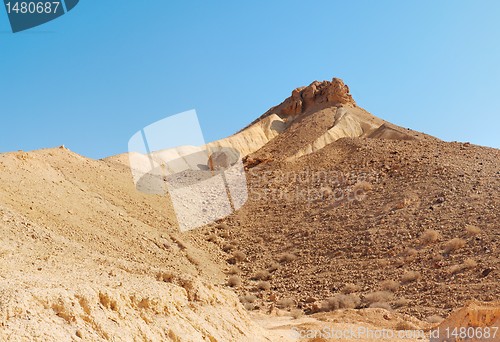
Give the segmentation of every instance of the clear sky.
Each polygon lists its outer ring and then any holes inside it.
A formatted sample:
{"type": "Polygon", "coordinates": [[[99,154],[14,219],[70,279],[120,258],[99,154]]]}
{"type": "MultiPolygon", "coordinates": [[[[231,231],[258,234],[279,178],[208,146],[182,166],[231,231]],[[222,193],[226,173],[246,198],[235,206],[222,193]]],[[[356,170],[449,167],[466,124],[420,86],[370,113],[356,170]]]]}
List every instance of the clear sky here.
{"type": "Polygon", "coordinates": [[[143,127],[171,115],[193,109],[197,110],[207,142],[232,134],[287,97],[294,88],[319,80],[340,77],[348,84],[357,103],[372,113],[393,123],[428,133],[448,141],[465,141],[500,148],[500,1],[399,1],[212,1],[167,1],[81,0],[79,5],[69,13],[49,23],[25,32],[11,34],[4,7],[0,7],[0,151],[27,150],[64,145],[76,152],[94,159],[125,152],[129,138],[143,127]]]}

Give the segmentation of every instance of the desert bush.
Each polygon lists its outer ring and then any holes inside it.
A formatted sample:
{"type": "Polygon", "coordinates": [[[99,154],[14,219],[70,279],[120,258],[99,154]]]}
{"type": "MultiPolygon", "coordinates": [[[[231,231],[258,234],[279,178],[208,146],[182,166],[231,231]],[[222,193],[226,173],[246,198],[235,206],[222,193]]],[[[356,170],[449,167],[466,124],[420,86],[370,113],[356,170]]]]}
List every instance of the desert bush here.
{"type": "Polygon", "coordinates": [[[279,263],[275,262],[274,262],[269,265],[268,270],[269,272],[273,272],[279,269],[280,265],[279,263]]]}
{"type": "Polygon", "coordinates": [[[427,316],[426,320],[428,323],[435,324],[440,323],[445,319],[438,315],[433,315],[428,317],[427,316]]]}
{"type": "Polygon", "coordinates": [[[389,291],[394,292],[399,288],[400,284],[399,282],[392,280],[386,280],[380,283],[380,288],[385,291],[389,291]]]}
{"type": "Polygon", "coordinates": [[[405,306],[409,305],[410,301],[408,299],[404,298],[399,298],[393,302],[393,306],[396,308],[404,307],[405,306]]]}
{"type": "Polygon", "coordinates": [[[290,311],[290,313],[292,317],[292,318],[297,319],[303,316],[303,311],[300,309],[294,309],[290,311]]]}
{"type": "Polygon", "coordinates": [[[260,281],[257,285],[257,289],[261,290],[265,290],[266,291],[270,289],[271,287],[270,283],[266,281],[260,281]]]}
{"type": "Polygon", "coordinates": [[[465,246],[466,241],[460,238],[453,238],[445,243],[443,247],[444,252],[447,254],[448,254],[457,250],[465,246]]]}
{"type": "Polygon", "coordinates": [[[229,268],[226,273],[231,275],[235,275],[241,273],[241,272],[240,268],[236,266],[233,266],[229,268]]]}
{"type": "Polygon", "coordinates": [[[257,299],[258,298],[254,295],[246,294],[248,295],[240,296],[239,298],[241,303],[254,303],[257,299]]]}
{"type": "Polygon", "coordinates": [[[369,305],[369,308],[379,308],[384,309],[390,311],[392,310],[392,307],[386,302],[376,302],[369,305]]]}
{"type": "Polygon", "coordinates": [[[469,236],[474,236],[480,234],[482,232],[481,229],[476,226],[472,225],[467,225],[465,228],[466,231],[469,236]]]}
{"type": "Polygon", "coordinates": [[[246,258],[246,257],[245,253],[244,253],[240,251],[236,251],[233,253],[233,257],[235,260],[240,262],[245,260],[246,258]]]}
{"type": "Polygon", "coordinates": [[[171,283],[175,279],[175,275],[173,273],[169,272],[160,272],[159,274],[158,272],[156,279],[159,281],[167,282],[171,283]]]}
{"type": "Polygon", "coordinates": [[[401,282],[404,284],[407,284],[417,280],[420,279],[421,275],[419,272],[415,271],[408,271],[403,274],[401,282]]]}
{"type": "Polygon", "coordinates": [[[252,303],[244,303],[243,307],[244,305],[244,307],[247,311],[251,311],[255,309],[255,305],[252,303]]]}
{"type": "Polygon", "coordinates": [[[370,293],[364,295],[364,300],[368,305],[379,302],[387,302],[391,300],[394,296],[392,292],[386,291],[378,291],[370,293]]]}
{"type": "Polygon", "coordinates": [[[280,256],[279,261],[283,263],[286,262],[290,262],[296,260],[297,256],[294,254],[289,253],[285,253],[280,256]]]}
{"type": "Polygon", "coordinates": [[[466,259],[462,264],[454,265],[449,268],[449,273],[453,275],[467,270],[475,268],[477,266],[477,262],[475,260],[468,258],[470,259],[466,259]]]}
{"type": "Polygon", "coordinates": [[[361,303],[359,296],[352,294],[344,295],[346,294],[338,294],[333,297],[326,299],[322,304],[322,309],[325,311],[329,311],[341,309],[353,309],[359,306],[361,303]]]}
{"type": "Polygon", "coordinates": [[[229,226],[225,223],[221,223],[217,225],[216,228],[220,230],[228,230],[229,228],[229,226]]]}
{"type": "Polygon", "coordinates": [[[418,251],[416,249],[412,248],[406,248],[403,252],[403,256],[409,258],[415,257],[418,253],[418,251]]]}
{"type": "Polygon", "coordinates": [[[215,242],[213,243],[217,242],[217,236],[215,234],[211,234],[207,236],[206,240],[209,242],[215,242]]]}
{"type": "Polygon", "coordinates": [[[360,290],[360,286],[355,284],[349,283],[342,288],[342,293],[344,294],[348,294],[361,291],[360,290]]]}
{"type": "Polygon", "coordinates": [[[228,278],[227,284],[232,287],[237,287],[241,285],[241,279],[237,276],[232,276],[228,278]]]}
{"type": "Polygon", "coordinates": [[[229,252],[235,249],[235,246],[231,244],[225,244],[222,246],[222,250],[225,252],[229,252]]]}
{"type": "Polygon", "coordinates": [[[222,238],[226,239],[230,237],[229,231],[225,230],[223,230],[219,232],[219,236],[222,238]]]}
{"type": "Polygon", "coordinates": [[[400,330],[398,331],[405,330],[417,330],[417,327],[412,323],[405,321],[400,321],[396,324],[395,329],[396,330],[400,330]]]}
{"type": "Polygon", "coordinates": [[[428,229],[424,231],[420,237],[420,243],[423,245],[428,245],[437,241],[440,239],[440,233],[437,231],[432,229],[428,229]]]}
{"type": "Polygon", "coordinates": [[[265,270],[259,270],[261,271],[257,271],[251,279],[256,280],[269,280],[271,276],[270,275],[269,271],[265,270]]]}
{"type": "Polygon", "coordinates": [[[281,309],[286,309],[291,307],[295,305],[295,303],[293,299],[291,298],[284,298],[282,299],[281,299],[276,302],[276,306],[281,309]]]}

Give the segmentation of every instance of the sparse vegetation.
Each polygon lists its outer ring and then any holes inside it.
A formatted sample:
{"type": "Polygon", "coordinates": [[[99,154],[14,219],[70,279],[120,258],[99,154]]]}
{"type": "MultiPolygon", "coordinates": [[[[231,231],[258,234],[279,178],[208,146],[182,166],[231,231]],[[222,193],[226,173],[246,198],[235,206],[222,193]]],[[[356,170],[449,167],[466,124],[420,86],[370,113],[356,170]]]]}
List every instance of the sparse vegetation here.
{"type": "Polygon", "coordinates": [[[394,296],[392,292],[386,291],[377,291],[375,292],[369,293],[364,296],[364,302],[369,305],[374,303],[387,302],[393,299],[394,296]]]}
{"type": "Polygon", "coordinates": [[[303,311],[300,309],[294,309],[290,311],[291,317],[295,319],[297,319],[303,316],[303,311]]]}
{"type": "Polygon", "coordinates": [[[207,241],[215,243],[216,241],[217,243],[217,238],[216,234],[212,234],[214,233],[210,234],[209,234],[206,239],[207,241]]]}
{"type": "Polygon", "coordinates": [[[385,302],[376,302],[369,305],[369,308],[379,308],[384,309],[389,311],[393,310],[392,309],[389,303],[385,302]]]}
{"type": "Polygon", "coordinates": [[[246,254],[240,251],[236,251],[233,253],[233,257],[236,261],[241,262],[245,260],[246,258],[246,254]]]}
{"type": "Polygon", "coordinates": [[[396,300],[393,303],[394,308],[398,308],[403,307],[409,305],[410,301],[408,299],[404,298],[400,298],[396,300]]]}
{"type": "Polygon", "coordinates": [[[443,247],[444,252],[447,254],[449,254],[465,246],[466,241],[460,238],[453,238],[445,243],[443,247]]]}
{"type": "Polygon", "coordinates": [[[241,272],[240,268],[234,265],[235,266],[232,266],[228,269],[226,273],[230,275],[235,275],[241,273],[241,272]]]}
{"type": "Polygon", "coordinates": [[[341,309],[352,309],[358,307],[361,303],[360,297],[356,295],[352,294],[337,294],[336,296],[329,298],[323,302],[321,307],[323,311],[329,311],[341,309]]]}
{"type": "Polygon", "coordinates": [[[449,273],[453,275],[467,270],[475,268],[477,266],[477,262],[475,260],[468,258],[470,259],[466,259],[463,263],[458,265],[454,265],[449,268],[449,273]]]}
{"type": "Polygon", "coordinates": [[[344,294],[348,294],[361,291],[360,290],[360,286],[355,284],[349,283],[343,287],[342,292],[344,294]]]}
{"type": "Polygon", "coordinates": [[[253,303],[257,301],[257,297],[254,295],[246,294],[248,295],[240,296],[239,298],[241,303],[253,303]]]}
{"type": "Polygon", "coordinates": [[[403,256],[407,258],[411,258],[415,257],[418,253],[418,251],[416,249],[412,248],[406,248],[403,253],[403,256]]]}
{"type": "Polygon", "coordinates": [[[475,236],[481,233],[482,232],[481,229],[476,226],[472,225],[466,225],[465,229],[468,235],[471,236],[475,236]]]}
{"type": "Polygon", "coordinates": [[[264,290],[266,291],[270,289],[271,287],[270,283],[266,281],[261,281],[257,284],[257,288],[260,290],[264,290]]]}
{"type": "Polygon", "coordinates": [[[295,254],[289,253],[285,253],[280,256],[279,261],[283,263],[290,262],[296,260],[297,256],[295,254]]]}
{"type": "Polygon", "coordinates": [[[404,284],[407,284],[416,281],[421,278],[421,274],[419,272],[415,271],[408,271],[403,274],[401,282],[404,284]]]}
{"type": "Polygon", "coordinates": [[[436,230],[432,229],[428,229],[424,231],[420,237],[420,243],[423,245],[428,245],[437,241],[440,239],[440,233],[436,230]]]}
{"type": "Polygon", "coordinates": [[[231,244],[224,244],[222,248],[223,251],[227,253],[235,249],[235,246],[231,244]]]}
{"type": "Polygon", "coordinates": [[[295,305],[295,301],[291,298],[284,298],[282,299],[281,299],[276,302],[276,306],[281,309],[287,309],[295,305]]]}
{"type": "Polygon", "coordinates": [[[259,270],[261,271],[257,271],[251,279],[254,280],[267,280],[271,278],[269,271],[265,270],[259,270]]]}
{"type": "Polygon", "coordinates": [[[227,285],[232,287],[236,287],[240,286],[242,282],[240,278],[239,277],[234,275],[228,278],[227,285]]]}
{"type": "Polygon", "coordinates": [[[279,269],[280,265],[280,264],[276,262],[273,262],[269,265],[268,270],[270,272],[274,272],[279,269]]]}
{"type": "Polygon", "coordinates": [[[428,317],[427,316],[426,321],[429,323],[436,324],[440,323],[445,319],[438,315],[433,315],[428,317]]]}
{"type": "Polygon", "coordinates": [[[380,288],[385,291],[389,291],[394,292],[399,288],[400,284],[399,282],[392,280],[386,280],[380,283],[380,288]]]}

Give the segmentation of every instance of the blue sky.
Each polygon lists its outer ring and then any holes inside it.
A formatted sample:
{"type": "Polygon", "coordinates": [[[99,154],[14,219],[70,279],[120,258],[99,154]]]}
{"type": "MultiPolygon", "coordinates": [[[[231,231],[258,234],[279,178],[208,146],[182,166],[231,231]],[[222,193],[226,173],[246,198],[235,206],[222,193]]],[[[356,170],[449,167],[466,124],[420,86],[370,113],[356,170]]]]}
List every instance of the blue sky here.
{"type": "Polygon", "coordinates": [[[98,1],[82,0],[73,11],[47,24],[22,33],[11,34],[4,8],[0,8],[0,151],[27,150],[64,145],[74,151],[94,159],[125,152],[129,138],[143,127],[171,115],[196,108],[207,142],[232,134],[287,97],[294,88],[319,80],[340,77],[348,84],[357,103],[375,115],[396,124],[429,133],[447,141],[468,141],[482,145],[500,147],[500,20],[500,1],[492,1],[276,1],[168,1],[162,0],[132,1],[114,0],[98,1]]]}

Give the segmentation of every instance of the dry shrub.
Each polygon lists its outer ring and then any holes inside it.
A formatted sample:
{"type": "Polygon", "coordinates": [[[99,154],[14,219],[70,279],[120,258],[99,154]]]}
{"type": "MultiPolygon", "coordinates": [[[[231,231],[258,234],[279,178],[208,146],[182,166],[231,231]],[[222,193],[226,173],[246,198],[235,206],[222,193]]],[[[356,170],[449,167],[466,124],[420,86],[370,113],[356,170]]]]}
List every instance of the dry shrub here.
{"type": "Polygon", "coordinates": [[[389,263],[389,260],[385,259],[379,259],[378,261],[378,265],[381,267],[385,267],[389,265],[390,261],[389,263]]]}
{"type": "Polygon", "coordinates": [[[400,298],[393,302],[393,306],[396,308],[404,307],[405,306],[409,305],[410,302],[411,301],[405,298],[400,298]]]}
{"type": "Polygon", "coordinates": [[[352,294],[344,295],[346,294],[337,294],[336,296],[329,298],[322,303],[322,309],[325,311],[329,311],[341,309],[353,309],[359,306],[361,303],[360,297],[352,294]]]}
{"type": "Polygon", "coordinates": [[[248,294],[243,296],[242,296],[239,298],[241,303],[254,303],[257,299],[257,297],[253,295],[248,294]]]}
{"type": "Polygon", "coordinates": [[[215,234],[211,234],[209,235],[208,235],[206,240],[209,242],[213,242],[213,243],[217,242],[217,236],[215,234]]]}
{"type": "Polygon", "coordinates": [[[448,254],[457,250],[465,246],[466,241],[460,238],[453,238],[444,244],[443,249],[446,254],[448,254]]]}
{"type": "Polygon", "coordinates": [[[279,263],[275,262],[273,262],[273,264],[272,262],[268,268],[268,271],[271,272],[273,272],[279,269],[280,265],[279,263]]]}
{"type": "Polygon", "coordinates": [[[399,288],[400,284],[399,282],[392,280],[386,280],[380,283],[380,288],[385,291],[389,291],[394,292],[399,288]]]}
{"type": "Polygon", "coordinates": [[[412,323],[405,321],[400,321],[396,324],[395,329],[399,331],[404,330],[417,330],[417,327],[412,323]]]}
{"type": "Polygon", "coordinates": [[[436,324],[440,323],[445,319],[438,315],[433,315],[428,317],[426,319],[427,323],[436,324]]]}
{"type": "Polygon", "coordinates": [[[225,223],[221,223],[217,225],[216,228],[220,230],[228,230],[229,228],[229,226],[225,223]]]}
{"type": "Polygon", "coordinates": [[[297,319],[303,316],[303,311],[299,309],[294,309],[290,311],[290,313],[292,317],[292,318],[297,319]]]}
{"type": "Polygon", "coordinates": [[[271,276],[269,272],[270,271],[264,270],[259,270],[261,271],[257,271],[253,277],[250,279],[257,280],[269,280],[271,276]]]}
{"type": "Polygon", "coordinates": [[[482,231],[479,227],[472,225],[467,225],[465,228],[466,231],[469,236],[475,236],[481,233],[482,231]]]}
{"type": "Polygon", "coordinates": [[[228,286],[235,287],[237,287],[241,285],[241,279],[237,276],[232,276],[230,277],[229,277],[227,282],[228,286]]]}
{"type": "Polygon", "coordinates": [[[229,268],[226,273],[232,275],[238,274],[242,272],[241,271],[240,268],[236,266],[233,266],[229,268]]]}
{"type": "Polygon", "coordinates": [[[293,299],[291,298],[284,298],[282,299],[281,299],[276,302],[276,306],[281,309],[286,309],[291,307],[295,305],[295,303],[293,299]]]}
{"type": "Polygon", "coordinates": [[[231,244],[224,244],[222,248],[223,251],[225,252],[229,252],[235,249],[235,246],[231,244]]]}
{"type": "Polygon", "coordinates": [[[391,305],[386,302],[376,302],[369,305],[369,308],[379,308],[384,309],[390,311],[392,310],[391,305]]]}
{"type": "Polygon", "coordinates": [[[406,248],[403,253],[403,256],[409,258],[415,257],[418,253],[418,251],[416,249],[412,248],[406,248]]]}
{"type": "Polygon", "coordinates": [[[463,263],[458,265],[454,265],[449,268],[449,273],[453,275],[467,270],[475,268],[477,266],[477,262],[475,260],[468,258],[470,259],[466,259],[463,263]]]}
{"type": "Polygon", "coordinates": [[[244,303],[244,307],[247,311],[251,311],[255,309],[255,305],[252,303],[244,303]]]}
{"type": "Polygon", "coordinates": [[[257,284],[257,288],[260,290],[262,290],[266,291],[270,289],[271,287],[270,283],[266,281],[261,281],[257,284]]]}
{"type": "Polygon", "coordinates": [[[342,293],[347,294],[353,293],[355,292],[359,292],[360,290],[361,289],[359,285],[354,284],[350,283],[347,283],[342,289],[342,293]]]}
{"type": "Polygon", "coordinates": [[[158,272],[156,279],[159,281],[167,282],[170,283],[174,281],[175,277],[175,276],[173,273],[169,272],[160,272],[159,274],[158,272]]]}
{"type": "Polygon", "coordinates": [[[403,274],[401,282],[404,284],[407,284],[417,280],[421,278],[421,274],[419,272],[415,271],[408,271],[403,274]]]}
{"type": "Polygon", "coordinates": [[[222,238],[225,238],[226,239],[230,237],[230,235],[228,231],[226,230],[222,230],[224,231],[219,232],[219,236],[222,238]]]}
{"type": "Polygon", "coordinates": [[[364,296],[364,300],[368,305],[379,302],[387,302],[391,300],[394,296],[392,292],[386,291],[377,291],[375,292],[369,293],[364,296]]]}
{"type": "Polygon", "coordinates": [[[242,252],[241,251],[237,251],[233,253],[233,257],[235,260],[240,262],[245,260],[246,259],[246,255],[242,252]]]}
{"type": "Polygon", "coordinates": [[[289,253],[285,253],[280,256],[279,261],[283,263],[286,262],[290,262],[296,260],[297,256],[294,254],[289,253]]]}
{"type": "Polygon", "coordinates": [[[186,256],[189,262],[196,266],[200,266],[201,263],[199,259],[198,259],[194,256],[188,253],[187,256],[186,256]]]}
{"type": "Polygon", "coordinates": [[[439,240],[440,238],[441,237],[439,232],[435,230],[431,229],[428,229],[424,231],[420,237],[420,243],[423,245],[428,245],[435,242],[439,240]]]}

